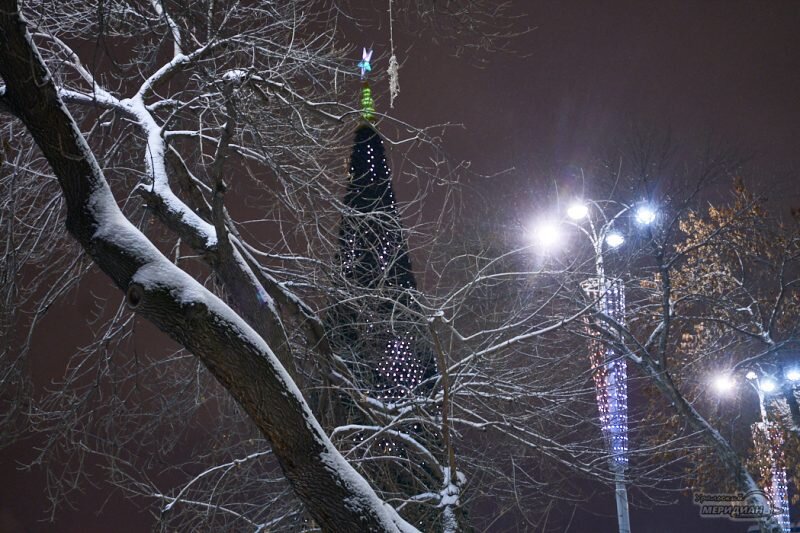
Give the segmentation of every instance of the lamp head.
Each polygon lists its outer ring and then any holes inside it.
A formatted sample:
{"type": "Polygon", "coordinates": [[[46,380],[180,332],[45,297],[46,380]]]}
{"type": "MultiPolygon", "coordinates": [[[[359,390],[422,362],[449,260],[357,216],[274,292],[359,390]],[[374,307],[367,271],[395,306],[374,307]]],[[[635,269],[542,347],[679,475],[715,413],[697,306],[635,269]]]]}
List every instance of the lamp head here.
{"type": "Polygon", "coordinates": [[[712,384],[714,388],[718,394],[726,394],[731,392],[735,387],[735,382],[733,378],[728,374],[720,374],[713,379],[712,384]]]}
{"type": "Polygon", "coordinates": [[[606,237],[606,242],[610,247],[614,248],[618,247],[623,244],[625,240],[621,233],[615,232],[610,232],[606,237]]]}
{"type": "Polygon", "coordinates": [[[561,232],[558,224],[550,221],[543,221],[534,230],[533,237],[537,245],[545,249],[551,249],[557,245],[561,240],[561,232]]]}
{"type": "Polygon", "coordinates": [[[648,205],[641,205],[636,209],[635,214],[635,219],[639,224],[644,225],[648,225],[652,224],[655,220],[657,215],[656,211],[648,205]]]}
{"type": "Polygon", "coordinates": [[[569,206],[567,210],[567,214],[569,218],[576,221],[581,220],[587,217],[589,210],[587,205],[581,202],[577,201],[569,206]]]}
{"type": "Polygon", "coordinates": [[[772,378],[766,377],[761,380],[759,384],[759,388],[765,393],[771,393],[775,391],[777,387],[776,383],[772,378]]]}

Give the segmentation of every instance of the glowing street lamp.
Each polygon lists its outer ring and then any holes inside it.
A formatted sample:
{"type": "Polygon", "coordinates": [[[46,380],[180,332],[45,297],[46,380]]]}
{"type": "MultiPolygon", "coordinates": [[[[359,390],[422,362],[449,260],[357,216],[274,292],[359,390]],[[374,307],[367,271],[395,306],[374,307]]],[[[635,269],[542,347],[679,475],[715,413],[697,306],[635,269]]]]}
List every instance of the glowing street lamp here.
{"type": "MultiPolygon", "coordinates": [[[[590,346],[590,359],[593,370],[601,428],[611,457],[610,461],[615,477],[615,492],[619,529],[619,533],[630,533],[630,526],[625,471],[628,464],[627,368],[625,359],[617,355],[614,349],[602,341],[596,329],[589,326],[587,318],[587,328],[592,339],[590,346]]],[[[632,206],[620,204],[618,212],[609,218],[599,203],[588,201],[575,201],[565,210],[571,225],[579,229],[591,242],[595,255],[595,277],[581,282],[581,287],[588,298],[595,303],[597,312],[611,319],[618,324],[625,324],[625,295],[622,280],[606,278],[603,255],[607,249],[614,249],[623,245],[625,241],[623,234],[613,228],[620,218],[632,214],[638,225],[648,225],[656,220],[656,211],[648,205],[641,205],[634,211],[632,206]],[[598,223],[591,216],[596,210],[598,223]]],[[[547,251],[563,241],[559,225],[550,220],[536,226],[533,237],[538,246],[547,251]]],[[[616,332],[609,329],[608,334],[614,336],[616,332]]],[[[604,323],[597,323],[598,327],[605,327],[604,323]]]]}
{"type": "Polygon", "coordinates": [[[759,387],[762,392],[767,393],[771,393],[775,391],[777,387],[776,382],[772,379],[767,377],[759,380],[759,387]]]}
{"type": "Polygon", "coordinates": [[[557,223],[546,221],[541,223],[535,228],[533,238],[539,246],[545,249],[551,249],[557,245],[562,239],[561,231],[557,223]]]}
{"type": "Polygon", "coordinates": [[[623,244],[625,239],[621,234],[616,232],[611,232],[606,237],[606,244],[613,248],[617,248],[623,244]]]}
{"type": "Polygon", "coordinates": [[[589,213],[589,209],[587,205],[583,203],[579,202],[574,202],[567,210],[567,214],[569,218],[576,221],[581,220],[587,217],[589,213]]]}
{"type": "Polygon", "coordinates": [[[715,390],[720,394],[727,394],[733,391],[736,385],[735,381],[733,379],[729,374],[720,374],[713,379],[712,384],[715,390]]]}
{"type": "MultiPolygon", "coordinates": [[[[611,457],[611,464],[615,477],[615,492],[619,533],[630,533],[630,525],[627,492],[624,474],[628,464],[628,419],[627,374],[626,361],[600,339],[599,333],[592,328],[588,328],[593,339],[590,344],[590,360],[592,364],[601,426],[611,457]]],[[[581,203],[575,202],[568,208],[567,214],[589,239],[595,252],[595,277],[584,281],[581,285],[587,297],[594,301],[597,311],[619,324],[625,324],[625,299],[624,286],[621,280],[606,278],[604,263],[604,245],[614,250],[624,244],[626,238],[614,228],[615,221],[630,211],[630,206],[622,205],[616,214],[608,218],[597,202],[581,203]],[[596,225],[590,214],[590,207],[598,211],[602,224],[596,225]]],[[[640,224],[651,224],[655,219],[655,212],[651,209],[636,216],[640,224]]],[[[607,331],[611,336],[615,335],[615,331],[607,331]]]]}
{"type": "MultiPolygon", "coordinates": [[[[751,370],[744,375],[756,392],[759,402],[761,420],[751,425],[751,429],[756,452],[765,455],[768,467],[761,472],[762,478],[771,480],[770,484],[764,488],[771,506],[773,515],[780,525],[782,531],[789,532],[791,528],[785,461],[783,449],[783,438],[782,433],[776,423],[769,421],[766,398],[778,389],[778,383],[770,375],[759,376],[755,371],[751,370]]],[[[714,388],[719,392],[724,393],[732,390],[726,386],[734,383],[728,374],[714,378],[714,388]],[[722,381],[727,378],[729,382],[722,381]]],[[[791,381],[800,381],[800,371],[792,369],[786,372],[786,378],[791,381]]]]}
{"type": "Polygon", "coordinates": [[[635,214],[635,218],[638,223],[643,225],[647,225],[652,224],[655,220],[657,215],[654,209],[648,205],[641,205],[636,209],[635,214]]]}

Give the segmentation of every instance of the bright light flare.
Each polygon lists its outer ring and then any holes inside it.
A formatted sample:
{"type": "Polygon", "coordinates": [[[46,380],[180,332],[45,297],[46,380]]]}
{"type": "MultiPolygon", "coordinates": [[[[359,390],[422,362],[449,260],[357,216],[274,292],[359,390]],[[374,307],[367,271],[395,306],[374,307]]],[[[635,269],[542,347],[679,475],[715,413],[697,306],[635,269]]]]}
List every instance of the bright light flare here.
{"type": "Polygon", "coordinates": [[[719,394],[727,394],[731,392],[736,386],[735,381],[730,375],[726,374],[720,374],[713,379],[712,384],[715,390],[719,394]]]}
{"type": "Polygon", "coordinates": [[[621,234],[616,232],[611,232],[613,233],[608,234],[606,238],[606,242],[610,247],[615,248],[623,244],[625,239],[621,234]]]}
{"type": "Polygon", "coordinates": [[[751,370],[752,371],[748,371],[745,376],[747,380],[754,380],[758,377],[756,373],[755,372],[751,370]]]}
{"type": "Polygon", "coordinates": [[[560,243],[562,238],[561,231],[557,223],[547,221],[538,224],[533,233],[533,238],[537,245],[545,249],[552,249],[560,243]]]}
{"type": "Polygon", "coordinates": [[[793,382],[800,381],[800,369],[791,369],[786,372],[786,378],[791,381],[793,382]]]}
{"type": "Polygon", "coordinates": [[[569,218],[576,221],[581,220],[587,217],[589,212],[588,206],[580,202],[576,202],[571,204],[567,210],[567,214],[569,218]]]}
{"type": "Polygon", "coordinates": [[[759,382],[759,387],[763,392],[768,393],[774,392],[776,390],[777,386],[776,382],[770,378],[764,378],[759,382]]]}
{"type": "Polygon", "coordinates": [[[643,205],[638,207],[635,213],[635,218],[638,223],[644,225],[648,225],[654,222],[656,218],[657,214],[655,210],[651,207],[647,205],[643,205]]]}

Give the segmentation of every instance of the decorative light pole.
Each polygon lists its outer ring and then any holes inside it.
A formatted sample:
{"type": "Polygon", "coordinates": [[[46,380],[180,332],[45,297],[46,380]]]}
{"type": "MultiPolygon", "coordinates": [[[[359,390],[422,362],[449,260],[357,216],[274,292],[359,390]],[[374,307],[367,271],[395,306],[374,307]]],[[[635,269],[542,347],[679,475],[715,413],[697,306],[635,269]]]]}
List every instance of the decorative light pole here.
{"type": "MultiPolygon", "coordinates": [[[[626,362],[603,337],[618,337],[617,329],[608,325],[608,320],[621,326],[625,324],[625,296],[623,280],[606,276],[604,261],[604,254],[607,249],[619,248],[626,239],[615,227],[615,223],[633,210],[632,206],[616,204],[619,208],[615,214],[609,218],[597,202],[574,202],[567,210],[567,215],[572,222],[589,240],[593,247],[595,276],[582,282],[581,287],[587,298],[593,303],[595,310],[602,318],[587,319],[587,330],[591,338],[589,348],[601,428],[610,456],[610,465],[615,477],[615,492],[619,533],[630,533],[629,509],[625,479],[625,471],[628,465],[628,422],[627,373],[626,362]],[[592,220],[593,211],[597,212],[598,220],[592,220]]],[[[639,205],[633,212],[635,221],[640,225],[649,225],[656,220],[656,212],[648,205],[639,205]]],[[[554,225],[543,225],[537,234],[537,239],[542,246],[550,246],[558,240],[558,228],[554,225]]]]}
{"type": "MultiPolygon", "coordinates": [[[[777,520],[783,532],[788,533],[791,529],[785,456],[783,451],[784,441],[780,425],[770,420],[768,407],[769,397],[780,388],[774,377],[764,373],[760,375],[753,370],[746,372],[745,378],[755,391],[759,400],[760,421],[753,423],[751,429],[755,453],[763,459],[760,475],[764,485],[763,489],[770,504],[772,516],[777,520]]],[[[714,379],[713,384],[718,393],[727,393],[735,388],[736,382],[730,375],[722,374],[714,379]]],[[[793,369],[785,373],[786,380],[792,383],[800,382],[800,371],[793,369]]]]}
{"type": "MultiPolygon", "coordinates": [[[[761,420],[751,425],[755,452],[765,459],[761,475],[773,515],[779,523],[783,531],[788,533],[791,529],[785,457],[783,450],[784,443],[783,434],[778,424],[769,420],[766,398],[777,390],[777,382],[772,378],[764,375],[760,376],[751,370],[745,376],[756,391],[758,397],[761,420]]],[[[786,373],[786,378],[792,381],[797,381],[800,377],[800,373],[793,370],[786,373]]]]}

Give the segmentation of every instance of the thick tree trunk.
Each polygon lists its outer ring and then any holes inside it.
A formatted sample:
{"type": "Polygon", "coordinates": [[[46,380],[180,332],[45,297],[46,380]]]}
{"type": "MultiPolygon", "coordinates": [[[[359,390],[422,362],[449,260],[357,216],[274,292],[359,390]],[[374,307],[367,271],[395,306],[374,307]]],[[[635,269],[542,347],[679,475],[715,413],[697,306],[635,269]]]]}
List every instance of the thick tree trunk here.
{"type": "Polygon", "coordinates": [[[270,442],[287,478],[316,521],[326,531],[356,532],[367,531],[414,531],[392,508],[380,500],[368,484],[337,452],[313,416],[299,391],[264,340],[221,301],[169,261],[121,213],[90,149],[59,97],[51,77],[31,38],[15,0],[0,0],[0,73],[6,85],[3,102],[26,126],[50,164],[61,186],[67,205],[67,228],[97,264],[126,295],[130,306],[196,355],[234,397],[270,442]]]}

